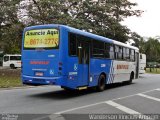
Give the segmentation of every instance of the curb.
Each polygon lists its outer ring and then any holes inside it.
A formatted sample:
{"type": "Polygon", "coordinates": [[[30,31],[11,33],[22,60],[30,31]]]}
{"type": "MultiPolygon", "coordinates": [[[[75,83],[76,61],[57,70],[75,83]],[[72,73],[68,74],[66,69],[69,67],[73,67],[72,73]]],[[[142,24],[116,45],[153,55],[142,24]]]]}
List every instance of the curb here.
{"type": "Polygon", "coordinates": [[[17,89],[23,89],[32,88],[36,88],[38,86],[23,86],[19,87],[12,87],[4,88],[0,88],[0,92],[2,90],[11,90],[14,89],[12,90],[17,89]]]}

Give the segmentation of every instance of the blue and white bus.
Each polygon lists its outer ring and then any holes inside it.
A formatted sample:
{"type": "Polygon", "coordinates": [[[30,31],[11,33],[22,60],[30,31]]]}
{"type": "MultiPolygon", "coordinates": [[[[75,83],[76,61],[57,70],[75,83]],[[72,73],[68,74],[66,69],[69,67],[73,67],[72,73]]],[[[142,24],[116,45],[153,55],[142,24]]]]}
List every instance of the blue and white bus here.
{"type": "Polygon", "coordinates": [[[89,87],[96,87],[98,91],[103,91],[106,84],[111,84],[117,82],[128,81],[126,82],[131,83],[133,79],[138,78],[139,74],[139,49],[135,47],[127,45],[123,43],[100,36],[90,33],[79,30],[65,25],[50,24],[48,25],[40,25],[28,27],[24,29],[23,39],[22,44],[22,78],[23,84],[32,85],[58,85],[63,88],[76,89],[85,89],[89,87]]]}

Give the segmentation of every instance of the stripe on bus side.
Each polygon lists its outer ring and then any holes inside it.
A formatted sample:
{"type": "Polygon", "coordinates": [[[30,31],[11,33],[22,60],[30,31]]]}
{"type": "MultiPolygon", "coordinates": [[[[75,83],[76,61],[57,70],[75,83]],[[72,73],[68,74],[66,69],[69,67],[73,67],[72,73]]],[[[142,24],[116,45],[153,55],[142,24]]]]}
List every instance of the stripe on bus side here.
{"type": "Polygon", "coordinates": [[[111,63],[109,73],[107,84],[109,84],[110,78],[111,74],[110,76],[111,72],[112,60],[111,63]]]}
{"type": "Polygon", "coordinates": [[[112,72],[113,62],[112,60],[110,71],[111,71],[110,74],[110,85],[112,82],[112,72]]]}
{"type": "Polygon", "coordinates": [[[111,73],[112,78],[111,81],[112,79],[111,83],[113,83],[114,79],[114,71],[113,60],[112,62],[112,66],[111,71],[112,69],[112,75],[111,73]]]}
{"type": "Polygon", "coordinates": [[[113,65],[113,61],[111,61],[111,64],[109,73],[109,77],[107,83],[108,84],[110,84],[112,81],[112,71],[113,65]]]}

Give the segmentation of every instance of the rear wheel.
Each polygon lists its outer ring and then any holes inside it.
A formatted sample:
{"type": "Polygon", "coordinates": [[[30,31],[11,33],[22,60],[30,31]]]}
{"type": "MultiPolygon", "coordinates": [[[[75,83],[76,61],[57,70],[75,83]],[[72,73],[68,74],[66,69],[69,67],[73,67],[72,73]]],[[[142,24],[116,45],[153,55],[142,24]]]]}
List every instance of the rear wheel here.
{"type": "Polygon", "coordinates": [[[11,64],[10,67],[11,69],[15,69],[15,65],[13,64],[11,64]]]}
{"type": "Polygon", "coordinates": [[[106,80],[105,75],[101,74],[98,80],[98,82],[97,91],[102,92],[100,91],[104,91],[105,87],[105,82],[106,80]]]}

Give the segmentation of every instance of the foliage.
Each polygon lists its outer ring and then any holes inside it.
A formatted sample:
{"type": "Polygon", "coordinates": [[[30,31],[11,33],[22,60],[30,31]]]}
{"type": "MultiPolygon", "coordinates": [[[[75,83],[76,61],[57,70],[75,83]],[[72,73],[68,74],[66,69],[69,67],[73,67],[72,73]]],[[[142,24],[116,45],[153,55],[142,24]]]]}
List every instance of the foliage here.
{"type": "Polygon", "coordinates": [[[17,16],[18,9],[18,5],[20,1],[21,0],[13,0],[15,1],[7,0],[2,0],[0,3],[0,34],[0,44],[3,46],[0,46],[0,49],[5,49],[3,50],[7,53],[19,53],[20,51],[21,46],[22,30],[24,27],[23,23],[20,22],[17,16]]]}
{"type": "Polygon", "coordinates": [[[127,0],[99,0],[95,1],[91,0],[60,0],[62,1],[56,0],[31,0],[29,4],[21,4],[21,7],[26,9],[27,13],[29,19],[27,24],[31,25],[36,24],[47,24],[51,23],[62,24],[68,25],[73,27],[91,32],[100,35],[117,40],[123,42],[127,41],[131,32],[127,27],[120,24],[120,22],[124,20],[124,18],[135,15],[138,16],[140,15],[142,11],[136,10],[132,10],[132,6],[133,7],[137,5],[136,3],[132,3],[127,0]]]}
{"type": "Polygon", "coordinates": [[[0,88],[16,87],[23,86],[21,80],[20,76],[21,72],[21,70],[19,69],[12,70],[6,69],[0,69],[0,88]]]}
{"type": "Polygon", "coordinates": [[[138,4],[133,3],[128,0],[13,0],[1,0],[0,5],[0,44],[2,45],[0,49],[5,49],[5,52],[10,53],[19,53],[21,48],[21,42],[23,27],[38,24],[63,24],[87,31],[100,35],[113,39],[123,42],[127,41],[129,39],[138,39],[132,35],[133,33],[127,27],[120,24],[126,18],[130,16],[140,16],[143,11],[131,9],[138,4]]]}
{"type": "Polygon", "coordinates": [[[144,51],[147,56],[147,61],[150,62],[159,62],[160,60],[160,41],[158,39],[154,38],[149,38],[148,41],[147,40],[144,44],[144,51]]]}

